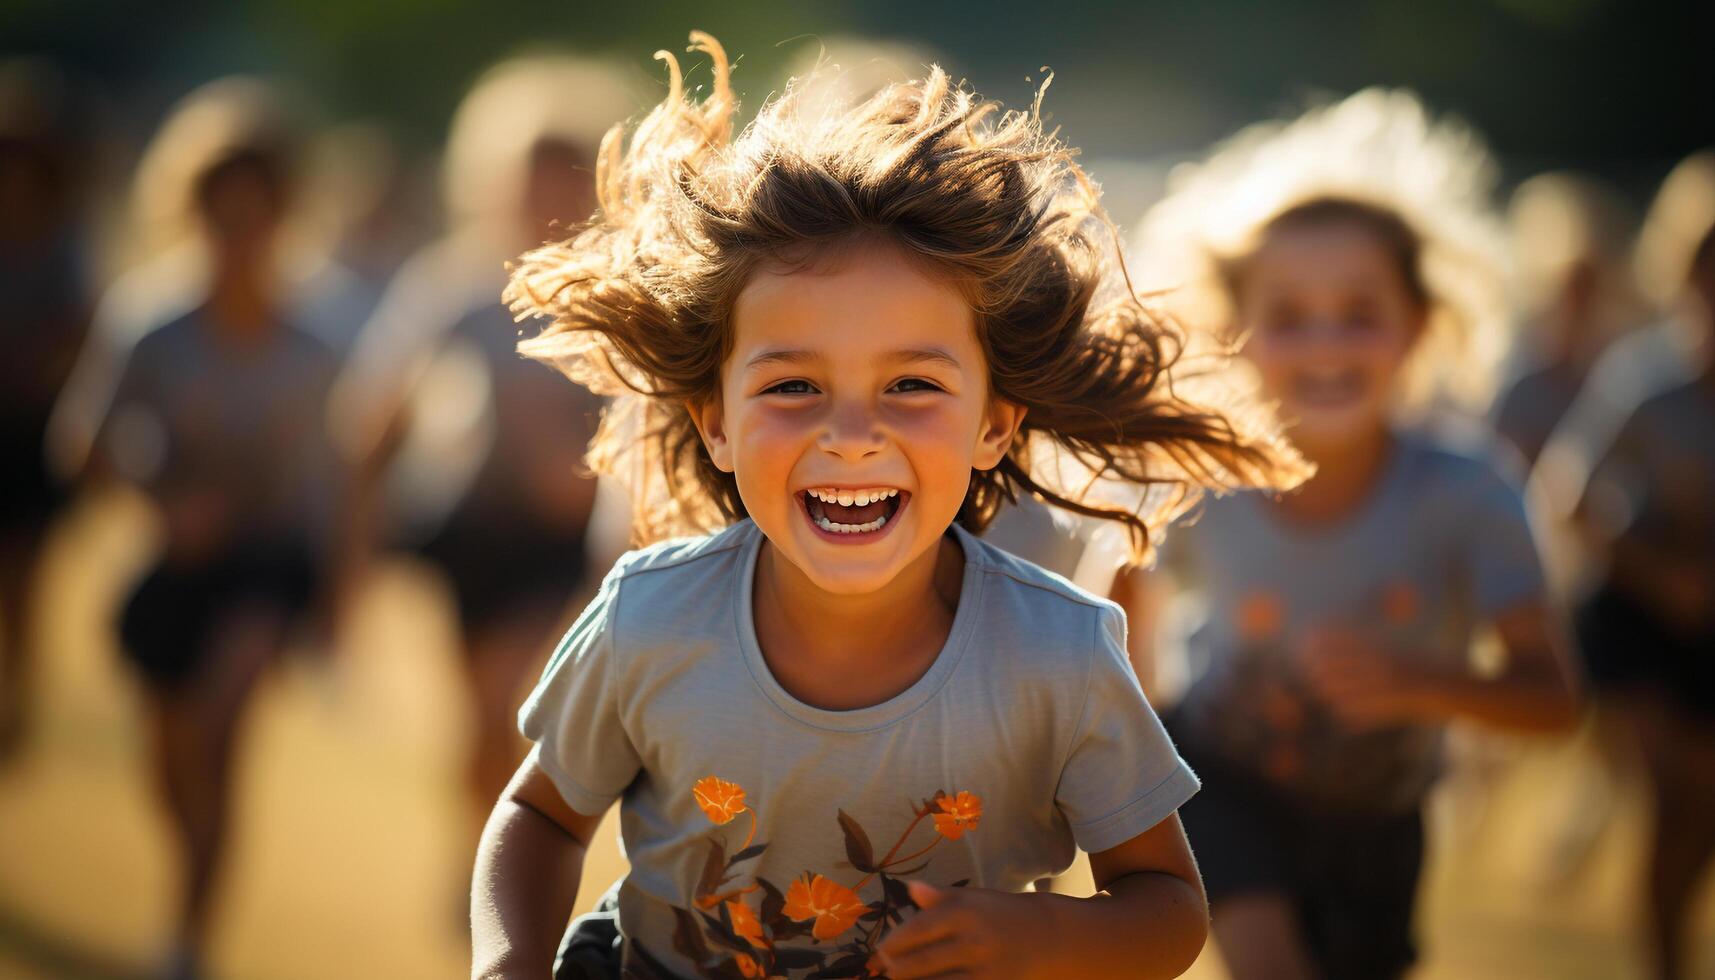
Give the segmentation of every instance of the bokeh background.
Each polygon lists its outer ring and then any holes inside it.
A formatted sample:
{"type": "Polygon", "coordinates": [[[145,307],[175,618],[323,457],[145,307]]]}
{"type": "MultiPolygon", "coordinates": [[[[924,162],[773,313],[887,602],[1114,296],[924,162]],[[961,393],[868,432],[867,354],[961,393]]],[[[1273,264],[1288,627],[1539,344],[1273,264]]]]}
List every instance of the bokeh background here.
{"type": "MultiPolygon", "coordinates": [[[[313,134],[361,133],[316,172],[322,201],[363,208],[365,223],[338,222],[347,262],[370,286],[368,307],[402,261],[447,229],[439,188],[442,151],[456,105],[487,68],[512,56],[559,52],[606,60],[636,114],[666,91],[655,48],[682,49],[689,28],[709,30],[735,58],[734,87],[750,109],[781,85],[789,67],[864,39],[907,72],[932,58],[1008,105],[1027,104],[1052,69],[1045,108],[1105,188],[1111,214],[1129,228],[1159,192],[1167,169],[1244,124],[1374,84],[1406,86],[1480,130],[1501,162],[1503,191],[1544,170],[1577,169],[1608,180],[1637,212],[1675,162],[1715,139],[1715,4],[1600,0],[1410,0],[1021,3],[832,2],[695,4],[442,0],[236,0],[126,4],[71,0],[0,0],[0,59],[33,59],[57,72],[75,104],[78,189],[69,212],[87,265],[88,300],[149,259],[127,201],[142,151],[177,100],[208,81],[233,74],[264,75],[284,85],[313,134]]],[[[457,977],[469,972],[463,900],[477,821],[467,785],[477,723],[454,592],[434,568],[404,551],[383,551],[361,582],[333,651],[297,650],[264,676],[235,734],[233,823],[205,967],[210,976],[242,978],[457,977]]],[[[174,844],[152,790],[144,692],[116,651],[114,612],[160,545],[143,498],[113,481],[76,486],[37,530],[23,691],[32,710],[18,750],[0,767],[0,977],[149,977],[169,956],[180,877],[174,844]]],[[[1434,835],[1419,913],[1424,977],[1641,977],[1637,868],[1644,852],[1645,799],[1634,778],[1605,764],[1589,730],[1559,741],[1479,740],[1434,800],[1434,835]],[[1570,838],[1580,850],[1574,861],[1554,850],[1570,838]]],[[[609,828],[586,870],[585,905],[622,867],[609,828]]],[[[1704,887],[1701,967],[1715,977],[1715,908],[1704,887]]],[[[1194,976],[1223,976],[1212,945],[1194,976]]],[[[684,59],[692,85],[708,79],[693,55],[684,59]]]]}

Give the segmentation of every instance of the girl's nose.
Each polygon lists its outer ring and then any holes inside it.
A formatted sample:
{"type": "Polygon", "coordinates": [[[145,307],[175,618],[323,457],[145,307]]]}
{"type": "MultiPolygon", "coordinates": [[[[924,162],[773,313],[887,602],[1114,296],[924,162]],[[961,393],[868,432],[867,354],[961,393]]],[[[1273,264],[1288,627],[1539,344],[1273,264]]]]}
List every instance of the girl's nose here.
{"type": "Polygon", "coordinates": [[[854,462],[881,451],[885,441],[881,428],[870,405],[858,400],[851,400],[832,406],[818,441],[819,447],[829,453],[854,462]]]}
{"type": "Polygon", "coordinates": [[[1333,317],[1320,317],[1306,323],[1302,338],[1302,349],[1308,354],[1331,354],[1341,352],[1349,342],[1349,332],[1343,323],[1333,317]]]}

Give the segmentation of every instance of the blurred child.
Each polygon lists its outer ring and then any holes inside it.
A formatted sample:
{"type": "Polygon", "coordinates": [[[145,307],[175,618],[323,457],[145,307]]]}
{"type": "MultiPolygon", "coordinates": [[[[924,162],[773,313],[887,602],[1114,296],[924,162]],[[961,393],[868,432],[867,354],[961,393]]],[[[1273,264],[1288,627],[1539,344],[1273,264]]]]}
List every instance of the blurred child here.
{"type": "Polygon", "coordinates": [[[1438,772],[1443,729],[1459,718],[1520,730],[1564,729],[1576,718],[1571,688],[1520,493],[1489,464],[1412,423],[1436,399],[1481,398],[1493,354],[1497,285],[1483,208],[1489,168],[1481,146],[1460,128],[1432,121],[1408,93],[1368,90],[1293,120],[1249,129],[1184,173],[1144,226],[1151,253],[1194,258],[1173,301],[1226,329],[1317,473],[1286,497],[1249,493],[1211,501],[1196,521],[1174,533],[1163,554],[1202,588],[1209,614],[1191,642],[1204,664],[1169,723],[1206,787],[1182,812],[1205,874],[1221,956],[1235,978],[1377,978],[1401,976],[1413,961],[1412,912],[1424,845],[1420,808],[1438,772]],[[1507,660],[1497,674],[1483,677],[1471,664],[1472,635],[1481,626],[1498,632],[1507,660]]]}
{"type": "Polygon", "coordinates": [[[1629,216],[1617,193],[1592,177],[1568,173],[1546,173],[1527,180],[1512,195],[1509,218],[1519,336],[1514,376],[1497,402],[1493,415],[1496,431],[1533,464],[1553,429],[1575,398],[1592,363],[1612,338],[1634,326],[1641,313],[1628,268],[1632,230],[1629,216]]]}
{"type": "Polygon", "coordinates": [[[159,516],[163,539],[160,557],[126,601],[119,628],[125,654],[145,682],[158,786],[180,845],[185,879],[169,976],[193,977],[208,937],[213,892],[229,825],[228,801],[239,719],[259,675],[286,643],[291,626],[314,604],[325,558],[336,478],[322,412],[337,364],[331,351],[285,311],[275,249],[291,203],[295,132],[276,92],[256,80],[233,78],[210,83],[181,102],[148,153],[156,161],[170,156],[208,264],[207,291],[189,311],[146,329],[124,358],[94,444],[96,470],[117,475],[145,491],[159,516]],[[173,123],[189,115],[200,119],[195,139],[174,143],[189,130],[173,123]]]}
{"type": "Polygon", "coordinates": [[[1035,113],[1003,113],[952,84],[941,70],[832,112],[795,113],[793,85],[734,142],[727,58],[710,37],[691,35],[713,62],[714,87],[702,105],[686,102],[674,59],[669,96],[631,134],[609,133],[597,171],[601,210],[587,231],[524,256],[508,291],[517,312],[552,319],[520,349],[615,397],[591,453],[597,468],[627,479],[641,536],[703,532],[626,555],[561,645],[519,719],[535,746],[496,807],[484,836],[472,894],[476,977],[534,976],[546,969],[574,901],[581,856],[600,817],[617,800],[630,871],[611,898],[570,932],[559,976],[1115,976],[1176,976],[1197,956],[1207,926],[1198,876],[1174,812],[1196,789],[1129,670],[1119,609],[977,539],[1003,499],[1027,491],[1072,511],[1124,522],[1141,551],[1153,524],[1204,487],[1292,481],[1298,464],[1288,451],[1212,407],[1176,397],[1166,379],[1178,346],[1107,264],[1112,233],[1090,183],[1035,113]],[[1076,846],[1090,852],[1100,896],[1089,900],[1021,891],[1070,863],[1076,846]],[[1135,511],[1096,505],[1083,492],[1095,476],[1142,482],[1164,491],[1135,511]]]}
{"type": "Polygon", "coordinates": [[[364,523],[371,538],[409,544],[436,566],[451,588],[475,727],[469,775],[471,794],[485,814],[525,752],[514,724],[515,706],[586,579],[589,536],[597,484],[583,463],[600,400],[516,353],[518,328],[499,299],[507,260],[557,234],[555,225],[578,224],[595,209],[593,171],[596,146],[607,125],[633,111],[634,102],[606,65],[546,54],[503,63],[482,76],[455,113],[445,161],[444,193],[452,226],[446,235],[409,260],[390,284],[337,387],[336,412],[347,450],[363,470],[364,523]]]}
{"type": "Polygon", "coordinates": [[[88,326],[91,300],[82,200],[89,175],[90,145],[82,101],[70,80],[45,64],[27,61],[0,62],[0,351],[0,474],[0,677],[0,765],[9,759],[20,744],[26,728],[28,665],[37,559],[50,520],[64,501],[65,487],[47,466],[44,438],[51,410],[88,326]]]}
{"type": "MultiPolygon", "coordinates": [[[[1571,515],[1596,561],[1578,612],[1578,639],[1585,663],[1605,706],[1615,710],[1642,749],[1654,796],[1652,845],[1646,876],[1649,939],[1655,977],[1691,977],[1688,943],[1693,903],[1715,853],[1715,357],[1715,152],[1706,151],[1689,158],[1671,173],[1654,202],[1640,246],[1641,273],[1680,336],[1692,341],[1681,352],[1679,378],[1646,378],[1647,366],[1634,359],[1604,363],[1604,376],[1629,367],[1634,406],[1620,412],[1605,446],[1594,446],[1585,481],[1549,487],[1551,498],[1573,501],[1571,515]]],[[[1584,396],[1621,405],[1613,384],[1603,384],[1584,396]]],[[[1544,475],[1557,478],[1570,470],[1562,466],[1544,475]]]]}

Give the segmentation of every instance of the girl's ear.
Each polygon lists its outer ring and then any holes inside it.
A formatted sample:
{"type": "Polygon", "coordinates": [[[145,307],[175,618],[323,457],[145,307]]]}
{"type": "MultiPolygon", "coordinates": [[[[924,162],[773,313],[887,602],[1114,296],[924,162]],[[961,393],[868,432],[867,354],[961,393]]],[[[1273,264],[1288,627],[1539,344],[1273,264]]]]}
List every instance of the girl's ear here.
{"type": "Polygon", "coordinates": [[[992,469],[1004,458],[1017,435],[1027,410],[1024,406],[996,397],[991,397],[987,408],[984,427],[979,433],[973,457],[973,468],[984,471],[992,469]]]}
{"type": "Polygon", "coordinates": [[[1428,329],[1431,312],[1424,303],[1414,303],[1411,310],[1410,323],[1409,348],[1414,349],[1417,343],[1421,341],[1428,329]]]}
{"type": "Polygon", "coordinates": [[[686,402],[685,406],[714,465],[723,472],[731,473],[734,469],[731,448],[724,426],[724,416],[721,401],[717,396],[703,403],[686,402]]]}

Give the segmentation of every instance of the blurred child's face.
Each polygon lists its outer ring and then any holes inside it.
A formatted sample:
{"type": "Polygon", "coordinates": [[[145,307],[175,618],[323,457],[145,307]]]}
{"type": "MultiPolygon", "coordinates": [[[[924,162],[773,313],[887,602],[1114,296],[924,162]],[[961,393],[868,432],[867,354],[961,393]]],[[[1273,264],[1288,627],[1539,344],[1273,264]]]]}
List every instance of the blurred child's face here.
{"type": "Polygon", "coordinates": [[[734,473],[745,507],[773,546],[816,585],[833,594],[859,594],[879,591],[911,563],[935,550],[965,499],[972,470],[993,468],[1001,459],[1023,414],[1020,408],[990,397],[987,366],[975,332],[973,311],[961,294],[883,244],[864,244],[802,271],[762,270],[744,288],[733,307],[733,347],[723,370],[720,404],[693,409],[711,456],[720,468],[734,473]]]}
{"type": "Polygon", "coordinates": [[[1397,258],[1376,234],[1357,222],[1339,221],[1272,230],[1246,264],[1237,287],[1237,325],[1246,338],[1243,354],[1258,370],[1266,396],[1279,402],[1293,441],[1308,452],[1334,447],[1386,424],[1392,390],[1422,325],[1423,312],[1407,287],[1397,258]]]}
{"type": "Polygon", "coordinates": [[[285,215],[285,191],[281,179],[264,165],[246,157],[213,168],[201,181],[198,188],[198,201],[204,227],[217,253],[237,262],[252,261],[264,254],[285,215]]]}
{"type": "Polygon", "coordinates": [[[588,219],[596,206],[593,167],[588,154],[572,144],[556,140],[543,140],[534,147],[530,155],[523,197],[523,209],[527,235],[532,245],[540,240],[568,234],[568,228],[588,219]]]}

